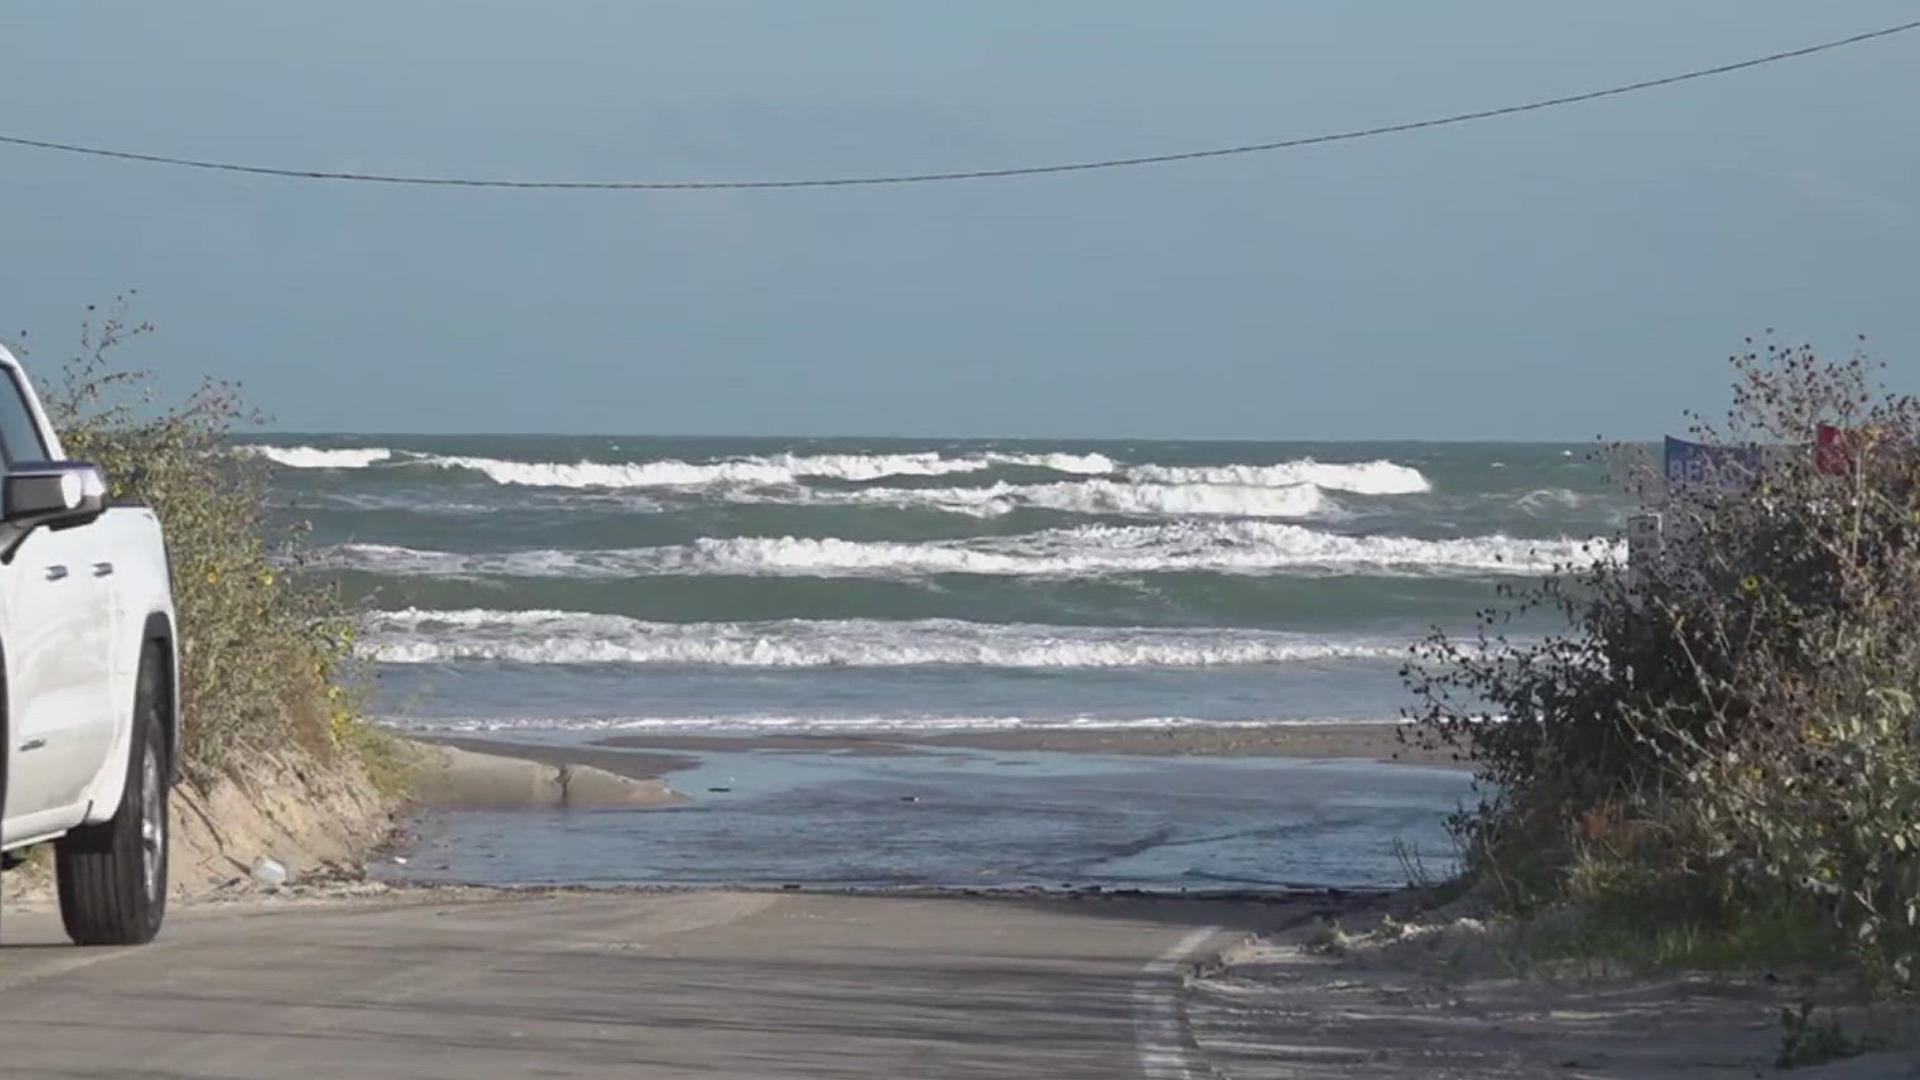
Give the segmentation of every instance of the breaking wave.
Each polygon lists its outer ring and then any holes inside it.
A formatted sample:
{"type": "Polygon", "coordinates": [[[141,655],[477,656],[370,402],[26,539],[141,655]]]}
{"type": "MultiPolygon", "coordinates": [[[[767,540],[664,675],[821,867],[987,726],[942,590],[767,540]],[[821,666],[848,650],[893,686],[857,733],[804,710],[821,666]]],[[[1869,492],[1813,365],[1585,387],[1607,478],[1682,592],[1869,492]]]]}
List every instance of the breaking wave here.
{"type": "Polygon", "coordinates": [[[1417,469],[1385,460],[1348,464],[1322,463],[1309,459],[1270,465],[1169,466],[1141,465],[1126,469],[1128,478],[1163,484],[1194,484],[1278,487],[1308,484],[1324,489],[1369,495],[1415,494],[1431,491],[1430,481],[1417,469]]]}
{"type": "Polygon", "coordinates": [[[367,648],[372,658],[389,663],[428,663],[461,660],[483,660],[538,664],[630,664],[784,668],[950,666],[1017,668],[1116,668],[1266,665],[1308,661],[1397,659],[1405,655],[1405,643],[1356,638],[1340,639],[1270,631],[985,624],[959,621],[793,620],[685,624],[646,622],[622,616],[561,611],[406,610],[376,614],[367,648]]]}
{"type": "Polygon", "coordinates": [[[1000,516],[1024,509],[1041,509],[1072,513],[1134,517],[1209,517],[1306,518],[1321,513],[1328,504],[1321,490],[1310,484],[1276,487],[1218,484],[1128,483],[1101,479],[1036,484],[997,483],[980,487],[919,488],[871,488],[839,491],[803,490],[742,495],[741,501],[924,508],[980,517],[1000,516]]]}
{"type": "Polygon", "coordinates": [[[1028,453],[989,451],[951,457],[938,451],[902,453],[777,454],[692,462],[674,458],[627,462],[550,462],[398,451],[383,447],[322,447],[251,444],[242,448],[286,467],[304,469],[363,469],[378,465],[414,465],[478,472],[497,484],[562,488],[684,488],[797,485],[812,480],[865,482],[895,477],[936,477],[977,473],[1001,467],[1027,468],[1080,477],[1108,477],[1140,486],[1298,489],[1305,486],[1370,495],[1409,494],[1432,490],[1429,481],[1418,469],[1385,460],[1351,463],[1322,463],[1310,458],[1268,465],[1239,464],[1187,466],[1144,464],[1125,466],[1104,454],[1064,452],[1028,453]]]}
{"type": "Polygon", "coordinates": [[[981,458],[946,458],[935,452],[903,454],[778,455],[701,463],[672,459],[633,463],[576,463],[526,462],[480,457],[428,456],[421,459],[424,464],[477,471],[499,484],[574,488],[667,487],[702,487],[720,484],[774,485],[795,483],[803,478],[863,481],[892,476],[935,476],[978,471],[992,466],[981,458]]]}
{"type": "Polygon", "coordinates": [[[807,480],[862,482],[894,477],[932,477],[982,472],[999,466],[1016,466],[1076,475],[1099,475],[1114,472],[1118,466],[1103,454],[1046,453],[1040,454],[988,453],[953,458],[929,451],[897,454],[866,454],[778,455],[700,462],[672,459],[627,463],[580,463],[526,462],[480,457],[430,455],[420,458],[422,464],[477,471],[499,484],[572,488],[699,488],[720,485],[775,486],[798,484],[807,480]]]}
{"type": "Polygon", "coordinates": [[[616,578],[704,575],[911,578],[945,574],[1057,577],[1084,577],[1171,572],[1378,574],[1534,574],[1620,555],[1616,542],[1572,539],[1533,540],[1496,536],[1435,540],[1387,536],[1349,536],[1285,524],[1253,521],[1194,521],[1154,525],[1086,526],[1013,536],[913,543],[784,537],[704,538],[689,544],[620,549],[576,550],[543,549],[484,553],[461,553],[362,543],[340,544],[319,553],[320,566],[405,576],[616,578]]]}
{"type": "Polygon", "coordinates": [[[357,469],[393,459],[393,451],[378,447],[356,448],[319,448],[308,446],[279,446],[260,444],[248,444],[241,447],[244,452],[258,455],[284,467],[303,469],[357,469]]]}
{"type": "Polygon", "coordinates": [[[1103,454],[1054,452],[1041,454],[988,453],[983,457],[988,465],[1008,465],[1044,469],[1056,472],[1081,475],[1102,475],[1114,472],[1118,467],[1112,459],[1103,454]]]}
{"type": "Polygon", "coordinates": [[[723,715],[554,717],[550,716],[428,716],[380,715],[380,722],[411,731],[469,733],[559,729],[611,732],[625,731],[709,734],[734,732],[869,733],[920,733],[1001,731],[1122,730],[1161,730],[1177,728],[1251,728],[1373,724],[1389,727],[1405,722],[1395,718],[1306,717],[1226,718],[1171,716],[868,715],[727,714],[723,715]]]}

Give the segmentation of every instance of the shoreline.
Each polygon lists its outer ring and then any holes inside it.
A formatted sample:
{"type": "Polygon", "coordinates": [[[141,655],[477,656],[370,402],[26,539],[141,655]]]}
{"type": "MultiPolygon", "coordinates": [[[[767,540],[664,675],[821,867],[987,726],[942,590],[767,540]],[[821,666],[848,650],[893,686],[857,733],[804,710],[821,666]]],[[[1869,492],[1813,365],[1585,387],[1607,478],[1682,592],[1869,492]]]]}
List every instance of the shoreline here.
{"type": "Polygon", "coordinates": [[[679,804],[686,799],[659,778],[698,763],[692,758],[655,754],[634,754],[583,747],[544,746],[476,740],[408,738],[413,763],[408,801],[415,810],[435,811],[645,808],[679,804]]]}
{"type": "MultiPolygon", "coordinates": [[[[204,839],[191,829],[183,833],[172,890],[177,900],[228,898],[254,891],[249,870],[263,856],[287,865],[293,885],[322,885],[359,879],[378,852],[410,851],[416,815],[476,810],[641,809],[683,805],[689,797],[668,785],[670,775],[699,766],[704,753],[822,754],[882,758],[966,750],[1153,757],[1278,758],[1301,760],[1356,760],[1464,770],[1447,755],[1398,744],[1396,724],[1330,723],[1313,725],[1205,726],[1159,729],[1046,729],[932,733],[797,734],[779,733],[615,735],[572,746],[460,735],[396,733],[412,759],[412,790],[401,801],[348,797],[364,786],[364,778],[257,778],[251,796],[230,784],[211,794],[182,788],[177,809],[184,824],[218,826],[204,839]],[[327,811],[294,813],[290,807],[320,797],[327,811]]],[[[51,876],[29,869],[8,874],[8,904],[50,900],[51,876]]],[[[939,887],[929,893],[977,896],[1001,890],[939,887]]],[[[1074,888],[1064,895],[1098,895],[1099,888],[1074,888]]],[[[1051,891],[1018,888],[1013,895],[1051,891]]]]}
{"type": "Polygon", "coordinates": [[[657,781],[671,773],[698,766],[698,759],[683,753],[653,752],[638,750],[617,750],[590,744],[574,746],[530,743],[512,740],[498,740],[459,735],[409,734],[403,737],[415,743],[450,748],[464,752],[532,763],[557,768],[591,767],[634,781],[657,781]]]}
{"type": "MultiPolygon", "coordinates": [[[[617,760],[622,754],[667,759],[690,753],[736,751],[896,756],[950,749],[1138,756],[1323,759],[1353,759],[1465,771],[1471,768],[1446,749],[1432,750],[1399,740],[1405,725],[1394,723],[1327,723],[1282,725],[1207,726],[1149,729],[1043,728],[935,733],[893,732],[858,733],[625,734],[602,737],[581,748],[536,747],[538,752],[563,757],[598,751],[617,760]]],[[[472,740],[516,753],[527,746],[510,741],[472,740]]],[[[590,763],[608,767],[596,756],[590,763]]]]}

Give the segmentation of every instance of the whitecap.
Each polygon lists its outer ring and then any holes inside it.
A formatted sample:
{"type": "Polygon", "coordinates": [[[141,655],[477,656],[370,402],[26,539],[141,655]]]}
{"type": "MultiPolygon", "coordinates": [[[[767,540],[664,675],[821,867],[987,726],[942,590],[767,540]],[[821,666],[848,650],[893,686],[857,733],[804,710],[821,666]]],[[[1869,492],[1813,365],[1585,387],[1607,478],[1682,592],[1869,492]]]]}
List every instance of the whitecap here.
{"type": "Polygon", "coordinates": [[[1323,717],[1223,718],[1172,715],[1139,717],[1088,715],[1058,716],[915,714],[854,715],[846,714],[749,713],[714,715],[566,716],[539,715],[471,716],[380,715],[380,723],[416,732],[470,733],[551,730],[693,734],[732,733],[883,733],[914,734],[996,731],[1157,730],[1188,728],[1253,728],[1364,724],[1391,727],[1408,723],[1400,718],[1327,716],[1323,717]]]}
{"type": "Polygon", "coordinates": [[[1082,454],[1058,452],[1039,454],[1014,454],[997,452],[984,455],[984,460],[990,464],[1012,465],[1044,469],[1056,472],[1081,475],[1101,475],[1113,473],[1118,467],[1114,460],[1102,453],[1086,453],[1082,454]]]}
{"type": "Polygon", "coordinates": [[[477,471],[499,484],[569,488],[694,488],[722,484],[773,485],[790,484],[807,477],[866,482],[888,476],[935,476],[979,471],[991,466],[983,459],[950,459],[933,452],[902,454],[838,454],[805,456],[788,454],[697,463],[674,459],[627,463],[579,462],[528,462],[482,457],[435,455],[422,459],[428,465],[477,471]]]}
{"type": "Polygon", "coordinates": [[[785,668],[951,666],[1009,668],[1178,668],[1283,664],[1312,661],[1401,659],[1407,654],[1405,642],[1253,630],[988,624],[949,620],[779,620],[760,622],[658,623],[614,615],[548,610],[524,611],[409,609],[375,614],[366,648],[370,657],[390,664],[480,660],[538,664],[622,664],[785,668]]]}
{"type": "Polygon", "coordinates": [[[1156,482],[1178,484],[1217,484],[1270,487],[1310,484],[1323,489],[1370,495],[1416,494],[1431,491],[1431,483],[1418,469],[1386,460],[1350,463],[1323,463],[1309,458],[1270,465],[1164,466],[1142,465],[1126,469],[1127,478],[1156,482]]]}
{"type": "Polygon", "coordinates": [[[284,467],[303,469],[359,469],[391,460],[394,455],[393,451],[379,447],[349,448],[320,448],[309,446],[281,446],[262,444],[246,444],[239,447],[243,452],[258,455],[284,467]]]}
{"type": "Polygon", "coordinates": [[[1321,491],[1312,484],[1272,487],[1225,484],[1128,483],[1104,478],[1036,484],[997,483],[973,487],[906,488],[877,487],[849,490],[796,489],[736,493],[735,501],[804,504],[883,506],[902,509],[922,508],[979,517],[995,517],[1030,508],[1071,513],[1128,517],[1202,517],[1307,518],[1324,512],[1329,504],[1321,491]]]}
{"type": "Polygon", "coordinates": [[[1497,535],[1439,540],[1389,536],[1350,536],[1281,523],[1250,521],[1190,521],[1149,525],[1091,525],[1012,536],[913,543],[794,537],[704,538],[688,544],[622,549],[549,549],[464,553],[362,543],[339,544],[316,553],[317,566],[402,576],[616,579],[643,576],[775,576],[915,578],[946,574],[1075,578],[1174,572],[1417,575],[1452,574],[1537,574],[1622,557],[1618,542],[1569,538],[1538,540],[1497,535]]]}

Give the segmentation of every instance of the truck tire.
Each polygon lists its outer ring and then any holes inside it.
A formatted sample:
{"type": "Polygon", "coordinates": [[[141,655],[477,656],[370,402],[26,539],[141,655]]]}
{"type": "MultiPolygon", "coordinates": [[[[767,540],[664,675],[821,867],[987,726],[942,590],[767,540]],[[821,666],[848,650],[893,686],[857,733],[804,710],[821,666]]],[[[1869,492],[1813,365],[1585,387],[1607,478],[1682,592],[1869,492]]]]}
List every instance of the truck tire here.
{"type": "Polygon", "coordinates": [[[166,743],[160,711],[164,699],[161,650],[151,644],[143,651],[137,684],[126,784],[117,813],[106,823],[78,828],[56,842],[56,873],[61,914],[68,935],[77,945],[133,945],[149,943],[161,928],[167,899],[168,806],[166,743]]]}

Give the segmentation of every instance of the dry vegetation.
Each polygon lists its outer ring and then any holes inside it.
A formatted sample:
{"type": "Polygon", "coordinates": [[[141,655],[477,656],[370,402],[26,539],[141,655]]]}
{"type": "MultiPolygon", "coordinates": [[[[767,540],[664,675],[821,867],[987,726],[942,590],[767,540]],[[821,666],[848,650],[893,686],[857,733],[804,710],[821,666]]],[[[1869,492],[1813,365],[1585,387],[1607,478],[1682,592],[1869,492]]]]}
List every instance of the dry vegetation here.
{"type": "Polygon", "coordinates": [[[242,764],[264,760],[329,759],[343,752],[368,759],[379,777],[381,741],[359,718],[352,647],[354,614],[332,590],[298,575],[300,535],[275,530],[269,517],[263,461],[235,450],[228,437],[236,427],[258,421],[233,385],[209,381],[179,403],[158,402],[149,373],[117,366],[116,358],[151,330],[148,325],[128,320],[123,302],[102,313],[90,308],[78,351],[55,377],[38,373],[43,400],[71,458],[97,463],[108,477],[113,497],[143,501],[155,507],[165,528],[179,622],[184,764],[190,777],[207,784],[242,764]]]}
{"type": "Polygon", "coordinates": [[[1481,633],[1467,641],[1436,634],[1406,674],[1420,700],[1418,738],[1465,753],[1479,766],[1484,801],[1455,821],[1472,886],[1507,912],[1563,926],[1566,947],[1625,955],[1656,964],[1849,970],[1879,992],[1911,997],[1920,987],[1920,509],[1920,404],[1879,389],[1875,366],[1764,344],[1736,359],[1735,403],[1726,418],[1694,425],[1697,440],[1751,450],[1702,481],[1671,486],[1641,465],[1624,473],[1646,508],[1664,516],[1664,546],[1627,561],[1602,549],[1592,566],[1569,568],[1484,614],[1481,633]],[[1542,643],[1505,640],[1514,612],[1545,607],[1563,613],[1571,629],[1542,643]],[[1824,422],[1850,432],[1838,454],[1816,453],[1816,428],[1824,422]]]}

